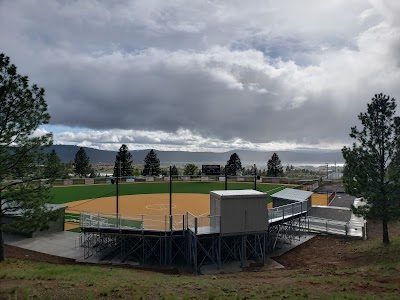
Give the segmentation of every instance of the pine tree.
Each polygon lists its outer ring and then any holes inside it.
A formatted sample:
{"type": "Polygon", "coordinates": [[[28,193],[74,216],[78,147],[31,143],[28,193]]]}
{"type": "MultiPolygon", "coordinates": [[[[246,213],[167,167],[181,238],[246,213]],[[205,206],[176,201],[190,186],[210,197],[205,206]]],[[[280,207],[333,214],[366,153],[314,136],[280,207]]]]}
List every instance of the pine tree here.
{"type": "Polygon", "coordinates": [[[160,161],[157,156],[153,149],[149,151],[149,152],[146,156],[144,162],[144,168],[142,172],[142,175],[146,176],[148,175],[153,176],[157,176],[161,173],[160,166],[160,161]]]}
{"type": "Polygon", "coordinates": [[[230,157],[230,158],[227,162],[226,169],[227,175],[231,176],[235,176],[240,175],[243,170],[240,158],[236,153],[233,153],[230,157]]]}
{"type": "Polygon", "coordinates": [[[395,116],[396,103],[394,99],[382,94],[379,94],[372,98],[372,102],[368,104],[366,113],[360,113],[358,117],[363,126],[362,130],[358,130],[357,127],[351,127],[350,137],[357,141],[350,147],[343,147],[342,153],[345,160],[344,173],[343,179],[347,192],[358,197],[363,197],[366,201],[366,205],[358,208],[352,207],[353,212],[360,215],[377,220],[382,221],[383,241],[384,244],[389,244],[389,240],[388,223],[400,217],[400,204],[398,197],[400,190],[400,117],[395,116]]]}
{"type": "Polygon", "coordinates": [[[124,143],[119,149],[119,152],[117,153],[114,168],[114,177],[118,177],[120,176],[124,177],[127,176],[131,176],[133,171],[132,164],[132,156],[128,148],[124,143]]]}
{"type": "Polygon", "coordinates": [[[41,183],[41,167],[45,162],[45,155],[39,150],[51,144],[52,135],[48,134],[38,137],[31,136],[40,125],[48,123],[50,116],[47,111],[47,105],[44,98],[45,90],[35,85],[30,86],[28,77],[18,74],[16,66],[10,63],[10,58],[0,53],[0,183],[0,262],[5,260],[3,233],[3,218],[10,213],[21,211],[23,216],[17,223],[12,224],[18,228],[32,231],[45,228],[50,220],[54,220],[58,217],[59,211],[50,211],[46,205],[51,197],[48,186],[41,183]],[[15,170],[17,170],[19,180],[15,180],[15,170]]]}
{"type": "Polygon", "coordinates": [[[176,176],[179,175],[177,167],[174,165],[173,165],[171,169],[171,174],[172,176],[176,176]]]}
{"type": "Polygon", "coordinates": [[[91,173],[92,167],[91,167],[89,158],[86,153],[85,149],[82,147],[80,147],[75,156],[74,163],[74,172],[81,177],[85,177],[89,174],[91,173]]]}
{"type": "Polygon", "coordinates": [[[278,155],[275,153],[274,152],[271,158],[268,162],[268,165],[267,176],[274,177],[283,176],[283,168],[280,160],[278,155]]]}
{"type": "Polygon", "coordinates": [[[48,179],[52,180],[64,178],[66,177],[66,170],[65,165],[61,160],[54,149],[51,152],[46,155],[46,164],[45,164],[43,176],[48,179]]]}
{"type": "Polygon", "coordinates": [[[186,164],[184,168],[184,175],[195,175],[198,169],[198,168],[195,164],[191,163],[187,164],[186,164]]]}

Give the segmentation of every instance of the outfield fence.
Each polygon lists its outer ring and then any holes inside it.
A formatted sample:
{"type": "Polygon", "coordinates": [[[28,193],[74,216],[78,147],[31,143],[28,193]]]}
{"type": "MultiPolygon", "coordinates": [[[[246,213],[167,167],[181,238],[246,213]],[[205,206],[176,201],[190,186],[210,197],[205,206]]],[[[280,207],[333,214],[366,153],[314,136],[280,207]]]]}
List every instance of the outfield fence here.
{"type": "MultiPolygon", "coordinates": [[[[98,177],[96,178],[80,178],[58,179],[52,182],[52,186],[86,185],[103,184],[112,184],[116,182],[116,179],[112,177],[98,177]]],[[[183,175],[173,176],[172,179],[175,182],[225,182],[225,177],[221,176],[183,175]]],[[[121,177],[118,182],[124,184],[128,183],[143,182],[169,182],[169,176],[149,176],[145,177],[141,176],[130,176],[128,177],[121,177]]],[[[260,177],[255,181],[258,183],[287,184],[292,184],[297,185],[302,179],[298,178],[276,177],[260,177]]],[[[255,176],[227,176],[227,182],[250,183],[254,182],[255,176]]]]}

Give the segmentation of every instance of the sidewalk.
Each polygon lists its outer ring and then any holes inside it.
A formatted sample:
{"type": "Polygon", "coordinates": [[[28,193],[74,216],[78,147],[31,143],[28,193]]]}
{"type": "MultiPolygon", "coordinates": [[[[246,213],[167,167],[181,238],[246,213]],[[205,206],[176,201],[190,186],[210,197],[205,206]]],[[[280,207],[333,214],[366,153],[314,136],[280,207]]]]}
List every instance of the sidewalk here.
{"type": "Polygon", "coordinates": [[[65,231],[63,232],[54,233],[47,235],[41,236],[33,238],[28,238],[10,235],[5,235],[5,244],[22,248],[43,253],[77,260],[83,258],[83,252],[78,243],[79,233],[65,231]]]}

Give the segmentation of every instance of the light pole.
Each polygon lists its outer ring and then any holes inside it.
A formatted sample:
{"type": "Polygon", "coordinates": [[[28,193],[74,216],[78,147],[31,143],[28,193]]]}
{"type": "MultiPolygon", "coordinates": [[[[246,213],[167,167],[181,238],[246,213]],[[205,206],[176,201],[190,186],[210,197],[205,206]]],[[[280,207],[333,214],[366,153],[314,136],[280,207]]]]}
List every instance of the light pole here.
{"type": "Polygon", "coordinates": [[[169,169],[170,179],[169,189],[170,195],[169,211],[170,217],[172,214],[172,168],[170,165],[169,169]]]}
{"type": "Polygon", "coordinates": [[[254,164],[254,190],[257,190],[256,183],[257,177],[257,173],[256,164],[254,164]]]}
{"type": "Polygon", "coordinates": [[[116,208],[117,224],[118,222],[119,206],[119,178],[121,175],[121,160],[119,163],[119,169],[117,173],[116,184],[116,208]]]}
{"type": "Polygon", "coordinates": [[[328,181],[328,163],[326,163],[326,178],[328,181]]]}
{"type": "Polygon", "coordinates": [[[227,165],[225,165],[225,170],[224,168],[225,175],[224,173],[225,177],[225,190],[227,190],[227,165]]]}

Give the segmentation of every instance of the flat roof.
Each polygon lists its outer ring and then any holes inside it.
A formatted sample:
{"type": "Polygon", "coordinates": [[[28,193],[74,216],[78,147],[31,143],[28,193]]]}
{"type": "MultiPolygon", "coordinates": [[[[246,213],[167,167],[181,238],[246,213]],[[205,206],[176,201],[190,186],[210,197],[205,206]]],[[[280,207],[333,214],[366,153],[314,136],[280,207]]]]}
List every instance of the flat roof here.
{"type": "Polygon", "coordinates": [[[257,196],[264,195],[265,197],[265,193],[254,190],[218,190],[216,191],[212,191],[209,193],[213,193],[219,196],[226,196],[230,197],[243,196],[257,196]]]}
{"type": "Polygon", "coordinates": [[[314,192],[300,190],[296,189],[286,188],[284,189],[271,195],[271,197],[295,201],[299,201],[299,202],[307,200],[313,193],[314,192]]]}

